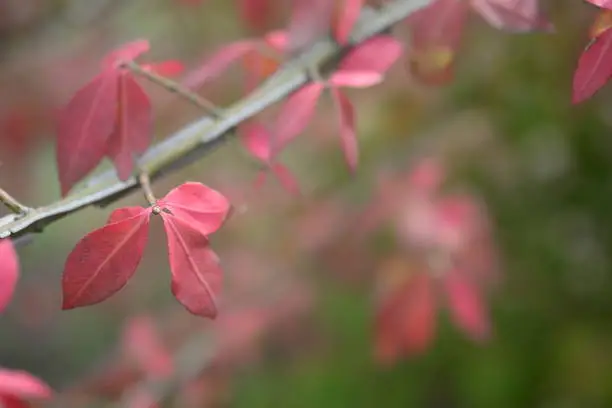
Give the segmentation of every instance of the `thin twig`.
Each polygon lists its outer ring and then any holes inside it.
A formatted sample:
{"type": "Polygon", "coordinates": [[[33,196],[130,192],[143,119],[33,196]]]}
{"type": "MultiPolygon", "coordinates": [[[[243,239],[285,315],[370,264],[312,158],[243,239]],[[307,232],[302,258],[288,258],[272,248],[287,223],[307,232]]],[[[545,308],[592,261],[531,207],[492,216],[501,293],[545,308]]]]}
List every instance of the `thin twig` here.
{"type": "Polygon", "coordinates": [[[12,213],[19,215],[23,215],[29,212],[30,208],[22,204],[13,197],[6,191],[0,188],[0,203],[4,204],[4,206],[8,208],[12,213]]]}
{"type": "Polygon", "coordinates": [[[151,206],[155,206],[157,200],[152,190],[151,185],[149,174],[145,172],[140,172],[138,176],[139,183],[144,193],[145,197],[147,201],[151,206]]]}
{"type": "Polygon", "coordinates": [[[175,93],[216,118],[222,118],[224,114],[223,109],[219,107],[212,102],[202,97],[170,79],[159,75],[149,70],[143,68],[133,61],[126,61],[122,64],[136,74],[145,78],[153,83],[162,87],[171,92],[175,93]]]}
{"type": "MultiPolygon", "coordinates": [[[[341,47],[328,38],[315,43],[310,49],[297,57],[274,74],[253,92],[227,109],[226,114],[220,118],[205,117],[187,125],[173,135],[149,149],[139,161],[139,166],[154,179],[168,172],[182,167],[212,150],[224,140],[236,126],[274,104],[282,100],[306,84],[309,79],[304,67],[313,66],[322,66],[347,51],[347,47],[341,47]]],[[[0,238],[39,231],[54,221],[91,205],[104,206],[113,202],[131,192],[140,186],[135,176],[123,181],[118,180],[114,169],[88,180],[85,187],[49,205],[33,209],[23,216],[13,214],[0,218],[0,238]]],[[[396,0],[386,4],[377,11],[366,8],[362,14],[350,39],[350,45],[355,46],[401,21],[414,12],[431,3],[432,0],[396,0]]]]}

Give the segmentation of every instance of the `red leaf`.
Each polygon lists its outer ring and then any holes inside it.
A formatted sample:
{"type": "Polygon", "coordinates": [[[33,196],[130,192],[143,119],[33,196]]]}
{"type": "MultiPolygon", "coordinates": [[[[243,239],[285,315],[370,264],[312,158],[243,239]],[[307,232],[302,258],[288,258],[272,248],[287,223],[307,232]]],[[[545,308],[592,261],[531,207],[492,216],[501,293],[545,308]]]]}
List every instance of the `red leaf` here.
{"type": "Polygon", "coordinates": [[[228,214],[230,208],[230,204],[226,197],[220,193],[200,183],[192,182],[187,182],[172,190],[159,202],[160,206],[168,208],[176,218],[180,218],[186,222],[193,228],[198,230],[201,235],[209,235],[217,231],[224,222],[228,214]]]}
{"type": "Polygon", "coordinates": [[[156,74],[168,77],[178,76],[184,72],[185,68],[182,62],[175,60],[169,60],[158,63],[142,64],[141,63],[141,67],[146,70],[156,73],[156,74]]]}
{"type": "Polygon", "coordinates": [[[591,43],[587,47],[579,58],[578,66],[574,74],[573,83],[573,103],[579,103],[587,99],[596,93],[608,80],[612,73],[612,29],[608,29],[591,43]]]}
{"type": "Polygon", "coordinates": [[[429,276],[423,273],[419,273],[412,277],[405,288],[398,291],[386,302],[378,314],[376,327],[376,353],[379,360],[383,362],[391,362],[398,358],[401,353],[413,354],[422,353],[431,342],[434,334],[436,321],[435,310],[435,300],[432,281],[429,276]]]}
{"type": "Polygon", "coordinates": [[[291,194],[296,196],[300,194],[300,189],[297,181],[291,172],[283,165],[278,163],[275,163],[270,166],[270,168],[284,189],[291,194]]]}
{"type": "Polygon", "coordinates": [[[471,0],[472,6],[490,25],[496,28],[508,30],[516,32],[522,32],[536,30],[551,30],[553,26],[540,15],[538,4],[538,0],[471,0]]]}
{"type": "Polygon", "coordinates": [[[264,125],[251,121],[239,126],[240,139],[245,147],[249,152],[253,156],[266,164],[271,158],[270,143],[270,134],[264,125]]]}
{"type": "Polygon", "coordinates": [[[169,259],[172,276],[172,292],[176,298],[190,313],[204,317],[215,318],[217,314],[217,298],[220,292],[222,283],[222,274],[216,254],[210,249],[208,238],[192,226],[188,220],[161,212],[167,236],[169,259]]]}
{"type": "MultiPolygon", "coordinates": [[[[275,141],[278,145],[282,146],[288,143],[301,133],[312,119],[315,112],[317,102],[325,86],[319,83],[311,83],[298,90],[289,96],[282,107],[277,120],[275,131],[276,139],[275,141]]],[[[273,150],[276,150],[276,146],[273,146],[273,150]]]]}
{"type": "Polygon", "coordinates": [[[452,270],[444,278],[444,284],[448,298],[449,305],[454,323],[475,341],[481,341],[485,340],[489,337],[490,333],[489,321],[478,289],[474,283],[470,281],[468,276],[464,276],[458,271],[452,270]]]}
{"type": "Polygon", "coordinates": [[[94,169],[104,157],[109,136],[113,130],[116,116],[117,82],[119,75],[118,71],[112,70],[106,70],[77,92],[60,114],[58,125],[57,158],[62,195],[66,195],[73,186],[77,182],[94,169]]]}
{"type": "Polygon", "coordinates": [[[338,71],[371,71],[383,76],[401,55],[403,51],[403,47],[399,41],[391,36],[379,35],[364,42],[352,50],[343,58],[338,67],[338,71]]]}
{"type": "Polygon", "coordinates": [[[119,48],[112,51],[105,56],[102,62],[103,67],[107,69],[116,69],[120,63],[133,60],[150,49],[149,41],[142,39],[124,44],[119,48]]]}
{"type": "Polygon", "coordinates": [[[120,180],[126,180],[132,173],[134,166],[135,155],[143,153],[149,147],[152,130],[152,109],[148,96],[136,81],[132,74],[126,72],[119,75],[118,80],[118,96],[115,128],[108,140],[108,155],[114,162],[120,180]]]}
{"type": "Polygon", "coordinates": [[[348,42],[350,34],[359,17],[363,4],[364,0],[344,0],[341,6],[340,13],[336,21],[335,30],[335,38],[338,43],[342,45],[346,44],[348,42]]]}
{"type": "Polygon", "coordinates": [[[335,88],[331,88],[331,92],[339,114],[340,124],[340,134],[343,152],[348,165],[351,171],[355,171],[358,163],[358,145],[355,132],[355,118],[353,106],[349,99],[339,90],[335,88]]]}
{"type": "Polygon", "coordinates": [[[249,52],[256,50],[257,46],[256,42],[249,40],[235,42],[225,46],[201,63],[199,68],[190,73],[184,81],[184,85],[191,88],[196,88],[202,85],[206,82],[215,78],[226,70],[228,66],[245,55],[249,52]]]}
{"type": "Polygon", "coordinates": [[[293,0],[292,5],[292,11],[288,30],[289,46],[288,52],[298,52],[308,47],[319,38],[327,33],[333,9],[333,1],[329,0],[293,0]]]}
{"type": "Polygon", "coordinates": [[[329,80],[330,84],[337,87],[342,87],[365,88],[375,85],[382,82],[383,78],[381,74],[373,71],[349,71],[339,70],[332,74],[329,80]]]}
{"type": "Polygon", "coordinates": [[[612,9],[612,0],[585,0],[588,2],[596,6],[601,8],[612,9]]]}
{"type": "Polygon", "coordinates": [[[5,397],[11,397],[17,399],[47,399],[51,397],[52,391],[49,386],[30,374],[24,371],[11,370],[5,369],[0,369],[0,400],[5,397]]]}
{"type": "Polygon", "coordinates": [[[0,240],[0,312],[5,309],[5,308],[12,298],[19,276],[19,264],[17,255],[14,249],[12,241],[7,238],[0,240]]]}
{"type": "Polygon", "coordinates": [[[159,338],[155,326],[154,322],[149,316],[138,316],[129,320],[123,334],[123,347],[128,357],[133,358],[141,369],[147,374],[156,378],[165,378],[171,375],[173,371],[173,362],[172,357],[165,348],[159,338]]]}
{"type": "Polygon", "coordinates": [[[117,210],[111,215],[109,224],[86,235],[75,247],[68,257],[65,267],[62,281],[63,295],[63,310],[99,303],[118,291],[126,284],[133,275],[142,257],[148,236],[149,219],[151,210],[138,207],[130,207],[117,210]]]}
{"type": "Polygon", "coordinates": [[[261,30],[268,24],[272,9],[270,0],[240,0],[240,14],[243,20],[250,25],[250,27],[257,30],[261,30]]]}

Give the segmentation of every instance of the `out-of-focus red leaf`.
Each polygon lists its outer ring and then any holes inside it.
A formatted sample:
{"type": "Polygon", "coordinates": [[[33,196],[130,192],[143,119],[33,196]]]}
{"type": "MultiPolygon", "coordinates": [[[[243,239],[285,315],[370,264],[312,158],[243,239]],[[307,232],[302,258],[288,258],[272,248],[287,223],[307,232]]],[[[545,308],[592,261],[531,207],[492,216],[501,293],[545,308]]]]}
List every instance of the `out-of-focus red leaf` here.
{"type": "Polygon", "coordinates": [[[379,35],[364,42],[350,51],[341,61],[338,67],[338,72],[347,71],[370,71],[383,76],[401,55],[403,51],[403,46],[398,40],[392,37],[384,35],[379,35]]]}
{"type": "Polygon", "coordinates": [[[173,371],[173,362],[172,357],[162,343],[157,333],[154,322],[149,316],[137,316],[128,321],[123,334],[123,348],[128,358],[132,358],[145,373],[150,376],[156,378],[165,378],[171,375],[173,371]]]}
{"type": "Polygon", "coordinates": [[[245,147],[252,156],[265,163],[269,162],[271,158],[270,139],[270,133],[262,123],[251,121],[240,126],[239,129],[240,139],[245,147]]]}
{"type": "Polygon", "coordinates": [[[612,0],[585,0],[588,2],[596,6],[601,8],[612,9],[612,0]]]}
{"type": "Polygon", "coordinates": [[[261,30],[269,23],[269,17],[272,13],[272,4],[270,0],[239,0],[240,14],[242,18],[252,29],[261,30]]]}
{"type": "Polygon", "coordinates": [[[191,225],[190,220],[161,212],[167,237],[169,259],[172,276],[172,292],[176,298],[190,313],[204,317],[215,318],[218,312],[217,300],[220,294],[222,283],[222,274],[218,258],[211,248],[207,237],[191,225]]]}
{"type": "Polygon", "coordinates": [[[346,71],[340,70],[332,74],[328,82],[333,86],[340,87],[366,88],[382,82],[383,78],[381,74],[373,71],[346,71]]]}
{"type": "Polygon", "coordinates": [[[185,69],[183,63],[177,60],[170,60],[157,63],[141,64],[141,67],[146,70],[150,71],[163,76],[172,77],[177,76],[183,73],[185,69]]]}
{"type": "Polygon", "coordinates": [[[325,86],[319,83],[311,83],[298,90],[289,96],[282,107],[277,120],[276,126],[274,130],[276,139],[274,139],[274,143],[278,143],[278,145],[284,145],[292,140],[301,133],[302,133],[308,124],[312,119],[316,108],[317,102],[325,86]]]}
{"type": "Polygon", "coordinates": [[[332,0],[292,0],[292,10],[288,32],[289,42],[287,52],[297,52],[309,47],[315,41],[328,33],[329,28],[334,5],[332,0]]]}
{"type": "Polygon", "coordinates": [[[465,332],[472,340],[479,341],[483,341],[489,338],[490,334],[490,327],[488,317],[481,296],[479,288],[471,281],[469,277],[456,270],[452,270],[443,278],[443,282],[446,292],[448,300],[448,304],[455,325],[465,332]]]}
{"type": "Polygon", "coordinates": [[[0,402],[6,402],[11,403],[7,406],[15,406],[24,400],[36,399],[45,400],[51,397],[53,392],[49,386],[37,378],[24,371],[4,369],[0,368],[0,402]]]}
{"type": "Polygon", "coordinates": [[[300,194],[300,190],[299,185],[296,179],[286,166],[279,163],[273,163],[270,167],[270,169],[285,190],[291,194],[296,196],[300,194]]]}
{"type": "Polygon", "coordinates": [[[61,112],[58,123],[57,158],[62,195],[66,195],[76,182],[80,180],[97,166],[105,155],[108,139],[114,128],[116,113],[116,104],[118,93],[117,82],[121,74],[115,70],[105,70],[87,85],[79,90],[61,112]]]}
{"type": "Polygon", "coordinates": [[[602,86],[606,84],[612,73],[612,29],[608,29],[589,44],[579,58],[578,65],[574,73],[573,84],[573,103],[579,103],[589,98],[597,92],[602,86]]]}
{"type": "Polygon", "coordinates": [[[170,191],[163,199],[159,201],[159,205],[168,209],[175,216],[185,221],[193,228],[197,230],[203,235],[209,235],[218,230],[225,221],[230,209],[230,204],[226,197],[217,191],[210,188],[200,183],[192,182],[187,182],[170,191]]]}
{"type": "Polygon", "coordinates": [[[335,39],[339,44],[343,45],[347,43],[351,32],[358,19],[365,0],[343,0],[340,4],[335,21],[334,28],[335,39]]]}
{"type": "Polygon", "coordinates": [[[479,13],[490,25],[496,28],[510,31],[519,32],[538,30],[551,30],[552,26],[541,14],[539,10],[538,0],[471,0],[473,9],[479,13]]]}
{"type": "Polygon", "coordinates": [[[152,131],[152,108],[147,95],[131,74],[121,73],[118,79],[118,95],[115,128],[108,140],[107,154],[113,161],[120,179],[125,180],[130,176],[134,167],[135,154],[141,154],[147,149],[150,143],[152,131]]]}
{"type": "Polygon", "coordinates": [[[110,220],[114,221],[86,235],[75,247],[67,259],[62,280],[63,298],[62,309],[69,309],[99,303],[118,291],[126,284],[133,275],[141,259],[148,236],[149,221],[151,210],[138,207],[121,208],[116,215],[111,215],[110,220]]]}
{"type": "Polygon", "coordinates": [[[149,40],[141,39],[124,44],[120,47],[112,51],[105,56],[102,62],[104,68],[113,70],[117,69],[119,64],[123,62],[135,60],[138,57],[150,49],[150,45],[148,41],[149,40]]]}
{"type": "Polygon", "coordinates": [[[396,291],[390,298],[385,300],[383,307],[378,311],[376,326],[376,355],[378,360],[384,363],[392,363],[402,354],[415,354],[422,353],[431,342],[434,334],[436,319],[435,312],[436,306],[434,289],[431,277],[424,273],[416,273],[404,287],[396,291]]]}
{"type": "Polygon", "coordinates": [[[18,257],[14,249],[12,241],[7,238],[0,240],[0,312],[5,309],[12,297],[19,277],[19,266],[18,257]]]}
{"type": "Polygon", "coordinates": [[[348,165],[351,171],[355,171],[358,163],[358,145],[355,130],[355,120],[354,109],[350,100],[338,89],[332,87],[331,92],[339,114],[340,130],[340,136],[343,152],[348,165]]]}

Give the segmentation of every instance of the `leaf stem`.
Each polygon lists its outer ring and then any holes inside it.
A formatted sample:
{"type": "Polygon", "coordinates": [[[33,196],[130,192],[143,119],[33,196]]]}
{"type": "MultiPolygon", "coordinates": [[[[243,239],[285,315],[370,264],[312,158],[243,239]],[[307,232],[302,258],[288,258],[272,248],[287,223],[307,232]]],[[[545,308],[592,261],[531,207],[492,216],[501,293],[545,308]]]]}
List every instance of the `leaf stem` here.
{"type": "Polygon", "coordinates": [[[0,202],[6,206],[9,210],[15,214],[19,214],[20,215],[28,213],[32,209],[22,204],[4,190],[0,188],[0,202]]]}
{"type": "Polygon", "coordinates": [[[138,180],[147,201],[151,206],[155,206],[157,201],[157,200],[152,190],[151,185],[150,177],[147,172],[141,171],[138,176],[138,180]]]}
{"type": "Polygon", "coordinates": [[[149,70],[143,68],[138,64],[132,61],[124,61],[123,65],[136,74],[145,78],[151,82],[164,88],[169,91],[178,95],[205,111],[216,118],[224,118],[224,113],[223,109],[219,107],[212,102],[204,98],[184,87],[178,83],[170,79],[157,74],[149,70]]]}

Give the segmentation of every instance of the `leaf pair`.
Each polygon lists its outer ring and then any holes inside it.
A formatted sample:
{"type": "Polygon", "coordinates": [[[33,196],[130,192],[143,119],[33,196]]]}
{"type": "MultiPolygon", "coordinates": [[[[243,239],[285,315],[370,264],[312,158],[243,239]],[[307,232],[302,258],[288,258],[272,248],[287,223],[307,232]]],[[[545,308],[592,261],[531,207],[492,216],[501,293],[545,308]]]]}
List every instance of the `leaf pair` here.
{"type": "MultiPolygon", "coordinates": [[[[125,180],[130,176],[134,167],[135,156],[144,152],[149,147],[152,131],[152,110],[149,98],[136,79],[131,71],[121,64],[132,61],[149,49],[149,43],[145,39],[126,44],[120,48],[109,53],[102,61],[101,71],[93,80],[76,92],[67,105],[61,110],[58,122],[57,159],[62,195],[66,195],[72,187],[94,169],[106,155],[113,161],[120,179],[125,180]]],[[[168,61],[158,64],[144,65],[143,68],[165,75],[174,75],[182,70],[181,64],[175,61],[168,61]]]]}
{"type": "Polygon", "coordinates": [[[329,89],[336,107],[340,128],[340,136],[343,152],[350,169],[354,171],[358,163],[358,146],[356,138],[354,109],[351,102],[341,89],[345,87],[360,88],[370,87],[381,82],[386,72],[402,53],[402,45],[392,37],[381,35],[366,41],[349,52],[340,63],[337,70],[325,81],[315,81],[307,85],[290,95],[282,107],[274,130],[277,144],[283,146],[303,132],[315,114],[317,103],[324,89],[329,89]]]}
{"type": "Polygon", "coordinates": [[[135,272],[147,243],[150,217],[154,213],[162,216],[167,237],[170,266],[172,277],[171,289],[177,300],[192,314],[213,318],[217,315],[217,298],[221,290],[222,276],[218,258],[210,247],[208,236],[220,228],[229,212],[230,204],[222,194],[199,183],[188,182],[174,189],[150,208],[134,207],[121,208],[114,211],[105,226],[86,235],[76,246],[67,258],[62,281],[63,295],[63,310],[99,303],[123,288],[135,272]]]}

